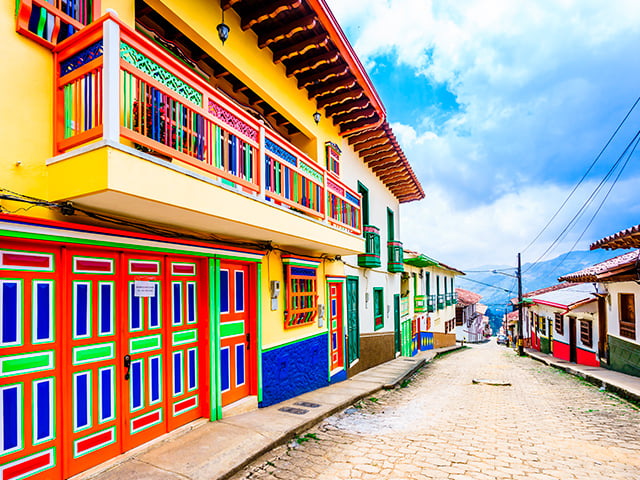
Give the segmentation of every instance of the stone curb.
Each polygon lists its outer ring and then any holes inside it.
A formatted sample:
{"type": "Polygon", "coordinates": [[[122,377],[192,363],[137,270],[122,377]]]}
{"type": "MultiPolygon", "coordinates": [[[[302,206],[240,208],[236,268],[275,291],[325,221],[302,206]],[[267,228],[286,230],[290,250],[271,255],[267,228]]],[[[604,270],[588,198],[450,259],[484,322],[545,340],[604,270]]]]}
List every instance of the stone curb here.
{"type": "Polygon", "coordinates": [[[580,370],[575,369],[568,365],[564,365],[556,363],[546,358],[538,356],[526,351],[523,353],[528,357],[554,368],[561,370],[573,376],[578,377],[587,381],[595,386],[605,387],[605,390],[612,392],[625,399],[635,403],[640,404],[640,396],[634,392],[630,391],[624,387],[616,384],[592,374],[587,373],[580,370]]]}

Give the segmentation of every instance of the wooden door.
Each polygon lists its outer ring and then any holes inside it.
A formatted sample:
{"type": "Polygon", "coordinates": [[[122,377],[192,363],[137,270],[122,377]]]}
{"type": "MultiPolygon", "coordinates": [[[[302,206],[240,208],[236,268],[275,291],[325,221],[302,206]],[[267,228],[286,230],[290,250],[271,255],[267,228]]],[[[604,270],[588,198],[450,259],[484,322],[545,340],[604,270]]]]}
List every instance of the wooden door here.
{"type": "Polygon", "coordinates": [[[203,401],[201,388],[203,383],[202,373],[207,370],[200,366],[206,364],[206,348],[199,348],[208,338],[204,335],[207,316],[205,286],[202,274],[201,262],[192,259],[170,258],[167,262],[169,282],[171,320],[168,324],[168,332],[167,336],[170,389],[168,397],[168,413],[169,431],[203,416],[203,401]]]}
{"type": "Polygon", "coordinates": [[[347,312],[348,334],[348,361],[350,365],[359,358],[360,354],[359,321],[359,301],[358,297],[359,291],[358,278],[348,278],[346,287],[347,291],[347,312]]]}
{"type": "Polygon", "coordinates": [[[403,341],[401,328],[400,309],[400,294],[394,294],[394,321],[395,343],[395,349],[396,353],[402,353],[402,345],[403,341]]]}
{"type": "Polygon", "coordinates": [[[123,441],[124,450],[128,450],[167,432],[169,386],[164,373],[170,371],[163,342],[167,339],[166,291],[166,274],[163,256],[142,255],[137,253],[124,255],[124,290],[126,299],[121,322],[123,332],[122,339],[123,351],[119,362],[123,368],[123,373],[119,378],[123,385],[122,404],[124,423],[123,441]]]}
{"type": "Polygon", "coordinates": [[[24,241],[14,244],[3,241],[0,251],[0,478],[21,478],[40,479],[59,478],[61,474],[61,461],[57,454],[61,449],[63,396],[60,373],[63,362],[61,357],[62,333],[55,327],[61,323],[61,302],[55,300],[61,290],[59,250],[34,245],[24,241]]]}
{"type": "Polygon", "coordinates": [[[221,405],[225,406],[249,395],[252,381],[250,363],[250,351],[252,343],[251,335],[252,331],[251,319],[252,309],[252,296],[249,287],[249,265],[225,261],[220,263],[219,284],[220,300],[219,304],[220,314],[220,360],[219,365],[220,371],[221,405]]]}
{"type": "Polygon", "coordinates": [[[328,311],[330,371],[337,369],[344,366],[344,344],[343,321],[343,286],[342,282],[328,282],[329,298],[329,306],[328,311]]]}
{"type": "Polygon", "coordinates": [[[65,256],[65,311],[68,316],[61,323],[66,346],[63,382],[65,395],[64,433],[65,437],[63,451],[65,470],[65,477],[76,474],[119,454],[122,450],[121,439],[120,408],[116,399],[120,397],[120,380],[122,373],[119,357],[119,342],[120,327],[117,321],[120,304],[117,293],[119,273],[119,254],[115,252],[77,249],[69,249],[65,256]]]}

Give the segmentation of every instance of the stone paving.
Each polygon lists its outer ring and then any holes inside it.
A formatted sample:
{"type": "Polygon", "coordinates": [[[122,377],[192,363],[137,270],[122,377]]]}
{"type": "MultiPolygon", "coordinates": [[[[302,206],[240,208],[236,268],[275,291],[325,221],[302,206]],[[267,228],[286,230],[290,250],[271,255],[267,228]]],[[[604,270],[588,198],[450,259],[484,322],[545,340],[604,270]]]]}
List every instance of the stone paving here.
{"type": "Polygon", "coordinates": [[[510,350],[491,342],[448,354],[418,372],[407,386],[377,394],[329,418],[285,446],[276,448],[236,475],[233,479],[451,479],[529,479],[544,480],[567,479],[640,479],[640,410],[633,405],[574,377],[528,358],[519,358],[510,350]],[[474,378],[511,382],[511,387],[471,383],[474,378]]]}

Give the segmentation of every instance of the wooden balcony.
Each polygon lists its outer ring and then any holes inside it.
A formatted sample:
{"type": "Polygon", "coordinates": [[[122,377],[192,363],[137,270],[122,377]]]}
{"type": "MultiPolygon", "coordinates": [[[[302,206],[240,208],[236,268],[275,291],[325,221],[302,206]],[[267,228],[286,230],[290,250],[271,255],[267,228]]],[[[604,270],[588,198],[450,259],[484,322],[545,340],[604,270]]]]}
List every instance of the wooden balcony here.
{"type": "Polygon", "coordinates": [[[377,227],[370,225],[364,225],[365,245],[365,253],[358,255],[358,264],[360,267],[371,268],[381,267],[380,252],[380,232],[377,227]]]}
{"type": "Polygon", "coordinates": [[[428,295],[427,298],[427,311],[430,312],[434,312],[436,309],[436,295],[428,295]]]}
{"type": "Polygon", "coordinates": [[[437,309],[439,310],[444,308],[445,306],[445,296],[444,294],[441,294],[437,295],[437,309]]]}
{"type": "Polygon", "coordinates": [[[230,101],[187,67],[165,51],[111,15],[106,15],[54,47],[56,86],[54,148],[59,158],[67,158],[100,144],[138,150],[144,158],[153,157],[156,164],[193,173],[192,177],[211,179],[213,183],[241,193],[262,203],[316,222],[325,228],[358,238],[356,242],[348,241],[350,251],[362,244],[360,195],[296,147],[230,101]]]}
{"type": "Polygon", "coordinates": [[[393,273],[404,272],[403,249],[402,242],[394,241],[388,243],[388,271],[393,273]]]}
{"type": "Polygon", "coordinates": [[[425,295],[416,295],[414,299],[414,309],[415,313],[422,313],[427,312],[427,296],[425,295]]]}

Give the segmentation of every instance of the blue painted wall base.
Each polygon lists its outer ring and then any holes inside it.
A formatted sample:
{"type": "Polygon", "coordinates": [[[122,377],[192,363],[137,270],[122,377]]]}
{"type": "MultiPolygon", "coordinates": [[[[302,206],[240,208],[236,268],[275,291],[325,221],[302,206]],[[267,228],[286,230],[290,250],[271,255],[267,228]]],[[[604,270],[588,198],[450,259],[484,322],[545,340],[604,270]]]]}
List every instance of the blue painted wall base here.
{"type": "Polygon", "coordinates": [[[430,350],[434,348],[433,332],[421,332],[420,335],[421,339],[420,340],[420,350],[423,351],[430,350]]]}
{"type": "Polygon", "coordinates": [[[347,374],[346,369],[344,369],[330,377],[330,382],[331,384],[343,381],[347,379],[347,374]]]}
{"type": "Polygon", "coordinates": [[[264,407],[275,404],[302,394],[328,385],[328,341],[326,333],[297,342],[269,350],[262,354],[263,382],[263,399],[259,406],[264,407]]]}
{"type": "Polygon", "coordinates": [[[419,332],[413,336],[412,341],[412,356],[418,355],[417,354],[420,348],[420,337],[421,333],[419,332]]]}

